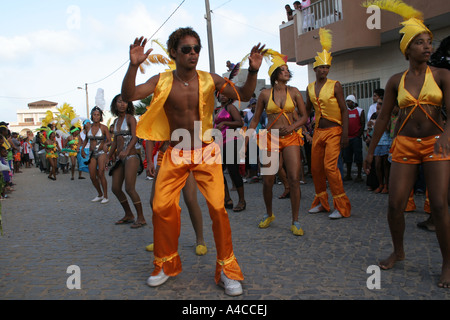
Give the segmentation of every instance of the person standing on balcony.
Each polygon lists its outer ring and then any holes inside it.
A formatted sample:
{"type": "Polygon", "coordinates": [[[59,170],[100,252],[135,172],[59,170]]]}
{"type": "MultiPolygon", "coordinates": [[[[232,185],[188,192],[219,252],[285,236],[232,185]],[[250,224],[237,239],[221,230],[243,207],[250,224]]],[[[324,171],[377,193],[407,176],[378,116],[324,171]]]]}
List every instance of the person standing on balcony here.
{"type": "Polygon", "coordinates": [[[397,74],[391,77],[386,86],[382,108],[376,122],[373,136],[364,165],[368,173],[374,156],[374,151],[388,124],[392,112],[397,102],[400,109],[398,121],[400,127],[392,144],[392,165],[389,189],[388,222],[393,244],[393,252],[387,259],[380,261],[379,266],[385,270],[393,268],[397,262],[405,259],[404,241],[405,223],[404,211],[407,205],[409,194],[406,190],[412,190],[415,182],[419,166],[423,165],[424,172],[430,203],[431,211],[443,260],[442,271],[437,287],[450,288],[450,216],[448,212],[448,191],[450,175],[450,128],[443,118],[443,106],[450,106],[450,73],[447,69],[431,67],[427,64],[433,51],[432,44],[433,36],[430,30],[424,25],[422,13],[400,1],[388,3],[380,1],[367,1],[364,6],[377,5],[382,9],[397,13],[403,17],[400,46],[401,51],[409,62],[409,68],[406,72],[397,74]]]}
{"type": "Polygon", "coordinates": [[[348,146],[348,110],[344,98],[342,86],[339,82],[327,78],[330,68],[332,59],[330,51],[332,42],[331,31],[321,28],[319,33],[323,51],[319,53],[313,66],[316,74],[316,81],[308,85],[306,109],[309,115],[314,106],[316,126],[314,132],[311,159],[311,168],[316,194],[309,213],[313,214],[331,210],[328,201],[327,180],[333,197],[334,211],[328,216],[332,219],[338,219],[351,216],[351,204],[344,190],[342,179],[338,166],[338,160],[341,150],[348,146]]]}
{"type": "Polygon", "coordinates": [[[293,11],[291,7],[289,6],[291,5],[286,4],[288,5],[285,5],[286,12],[287,16],[287,20],[290,21],[294,20],[293,19],[293,11]]]}
{"type": "Polygon", "coordinates": [[[315,24],[314,14],[311,9],[310,6],[311,5],[310,0],[302,0],[300,7],[303,13],[303,31],[306,32],[310,31],[314,29],[314,22],[315,24]]]}

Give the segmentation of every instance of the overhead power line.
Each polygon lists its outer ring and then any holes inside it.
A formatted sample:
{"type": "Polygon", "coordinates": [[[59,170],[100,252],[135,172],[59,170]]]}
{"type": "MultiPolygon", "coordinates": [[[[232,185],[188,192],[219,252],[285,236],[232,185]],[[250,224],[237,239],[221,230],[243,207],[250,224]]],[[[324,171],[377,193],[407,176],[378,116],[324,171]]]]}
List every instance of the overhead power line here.
{"type": "MultiPolygon", "coordinates": [[[[163,27],[172,17],[184,3],[186,1],[184,0],[177,6],[177,7],[163,23],[149,38],[151,40],[163,27]]],[[[128,60],[121,65],[121,66],[111,73],[105,77],[100,80],[93,82],[87,84],[90,85],[91,85],[99,83],[105,80],[113,75],[117,72],[130,61],[129,58],[128,60]]]]}
{"type": "MultiPolygon", "coordinates": [[[[77,90],[78,89],[74,89],[69,91],[57,94],[48,95],[39,97],[30,97],[24,98],[20,97],[0,96],[0,98],[7,99],[27,100],[38,99],[43,99],[55,97],[65,95],[69,93],[71,93],[77,90]]],[[[184,3],[187,0],[183,0],[169,16],[162,24],[152,35],[149,39],[153,39],[153,38],[164,26],[172,17],[179,9],[184,3]]],[[[126,65],[129,61],[129,59],[125,62],[119,67],[109,74],[103,78],[99,80],[92,82],[86,84],[88,85],[92,85],[100,83],[109,78],[116,73],[126,65]]]]}

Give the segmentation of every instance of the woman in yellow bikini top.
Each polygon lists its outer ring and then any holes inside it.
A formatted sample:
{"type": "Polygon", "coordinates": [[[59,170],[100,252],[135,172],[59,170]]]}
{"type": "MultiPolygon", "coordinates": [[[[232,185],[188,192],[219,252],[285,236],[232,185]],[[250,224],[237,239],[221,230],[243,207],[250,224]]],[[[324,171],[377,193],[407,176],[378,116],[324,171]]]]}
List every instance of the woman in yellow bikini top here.
{"type": "Polygon", "coordinates": [[[440,130],[439,134],[444,131],[442,118],[440,114],[443,103],[443,93],[440,87],[437,85],[430,67],[427,67],[425,79],[417,99],[405,88],[405,80],[409,70],[402,75],[398,89],[398,94],[397,99],[400,110],[400,119],[402,120],[407,113],[406,117],[402,122],[401,127],[398,132],[399,135],[405,127],[408,121],[413,118],[416,112],[421,112],[417,109],[420,109],[426,117],[429,120],[440,130]],[[438,121],[434,120],[438,117],[438,121]],[[411,106],[412,108],[407,111],[411,106]]]}
{"type": "MultiPolygon", "coordinates": [[[[299,182],[300,178],[299,171],[301,161],[300,154],[300,146],[302,141],[296,131],[301,126],[305,124],[308,118],[303,98],[297,88],[287,86],[287,82],[291,79],[292,75],[289,71],[286,58],[275,51],[271,51],[273,54],[273,64],[268,71],[273,89],[267,89],[262,91],[258,99],[256,110],[248,129],[255,129],[258,124],[264,108],[268,116],[267,137],[266,143],[259,144],[260,149],[265,149],[270,152],[279,152],[282,156],[286,171],[287,178],[289,182],[289,186],[284,195],[290,194],[291,201],[292,219],[291,232],[295,235],[299,236],[303,235],[303,231],[298,220],[301,196],[299,182]],[[279,129],[279,139],[276,139],[276,135],[272,136],[270,132],[272,130],[279,129]],[[300,115],[298,116],[295,109],[298,108],[300,115]]],[[[266,208],[266,213],[259,224],[259,228],[267,228],[275,218],[272,209],[272,201],[267,199],[272,199],[272,191],[275,175],[273,174],[263,174],[263,181],[264,186],[263,192],[266,208]]]]}
{"type": "Polygon", "coordinates": [[[374,150],[388,122],[394,106],[397,102],[401,112],[398,122],[402,125],[391,147],[392,163],[389,180],[389,192],[388,221],[393,243],[393,251],[389,257],[379,262],[379,266],[384,270],[393,268],[397,261],[405,260],[404,242],[405,222],[404,211],[411,191],[414,187],[419,166],[423,167],[431,208],[430,223],[434,225],[443,260],[442,271],[438,287],[450,289],[450,217],[448,213],[448,195],[450,175],[450,125],[443,126],[442,105],[450,107],[450,74],[448,70],[427,66],[433,51],[432,45],[433,33],[424,25],[423,14],[399,0],[394,2],[384,1],[367,1],[364,6],[376,4],[382,9],[395,12],[403,17],[400,46],[401,51],[409,62],[409,70],[402,74],[396,74],[387,82],[382,109],[377,119],[373,136],[364,165],[367,174],[372,163],[374,150]]]}
{"type": "Polygon", "coordinates": [[[290,87],[286,87],[286,100],[283,108],[276,104],[274,97],[274,89],[272,88],[270,92],[270,96],[266,108],[266,113],[268,116],[268,128],[280,128],[282,121],[279,116],[283,116],[287,121],[290,126],[295,120],[293,115],[296,107],[292,98],[288,91],[290,87]],[[275,124],[278,122],[278,125],[275,124]]]}

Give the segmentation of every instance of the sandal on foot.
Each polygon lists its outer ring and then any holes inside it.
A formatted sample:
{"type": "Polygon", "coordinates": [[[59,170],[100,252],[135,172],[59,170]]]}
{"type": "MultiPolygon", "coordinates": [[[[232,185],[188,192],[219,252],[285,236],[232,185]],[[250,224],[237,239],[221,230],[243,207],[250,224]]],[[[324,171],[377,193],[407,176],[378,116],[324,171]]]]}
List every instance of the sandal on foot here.
{"type": "Polygon", "coordinates": [[[146,222],[140,223],[142,222],[136,222],[129,228],[136,229],[146,226],[147,224],[146,222]]]}
{"type": "Polygon", "coordinates": [[[233,202],[230,198],[229,200],[226,200],[225,203],[225,208],[228,209],[233,209],[233,202]]]}
{"type": "Polygon", "coordinates": [[[240,212],[246,209],[246,203],[245,201],[243,202],[239,202],[237,206],[234,208],[233,209],[234,212],[240,212]]]}
{"type": "Polygon", "coordinates": [[[374,193],[377,194],[381,192],[383,190],[384,186],[385,185],[380,185],[375,191],[374,189],[374,193]]]}
{"type": "Polygon", "coordinates": [[[280,197],[279,195],[279,199],[286,199],[290,198],[290,191],[285,192],[287,191],[285,191],[280,197]]]}
{"type": "Polygon", "coordinates": [[[133,220],[129,220],[124,218],[120,220],[115,223],[115,225],[118,225],[131,224],[135,222],[134,218],[133,220]]]}
{"type": "Polygon", "coordinates": [[[417,223],[417,227],[431,232],[435,232],[436,230],[435,226],[431,218],[428,219],[422,222],[417,223]]]}

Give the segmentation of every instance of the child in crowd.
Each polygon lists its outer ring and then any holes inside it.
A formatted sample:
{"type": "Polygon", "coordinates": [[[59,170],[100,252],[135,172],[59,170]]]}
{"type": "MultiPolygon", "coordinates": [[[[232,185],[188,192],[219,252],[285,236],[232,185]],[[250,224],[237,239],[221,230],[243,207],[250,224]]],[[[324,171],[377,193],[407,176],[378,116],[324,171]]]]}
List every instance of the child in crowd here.
{"type": "MultiPolygon", "coordinates": [[[[0,172],[1,170],[0,179],[0,191],[1,197],[0,195],[1,200],[7,198],[6,191],[11,189],[10,183],[11,185],[10,171],[11,171],[7,161],[7,151],[5,147],[1,146],[0,147],[0,172]]],[[[4,137],[0,135],[0,146],[3,142],[4,137]]]]}

